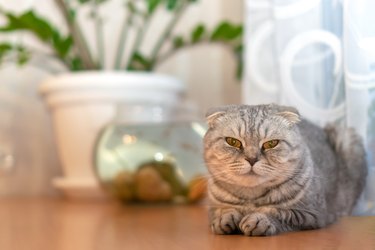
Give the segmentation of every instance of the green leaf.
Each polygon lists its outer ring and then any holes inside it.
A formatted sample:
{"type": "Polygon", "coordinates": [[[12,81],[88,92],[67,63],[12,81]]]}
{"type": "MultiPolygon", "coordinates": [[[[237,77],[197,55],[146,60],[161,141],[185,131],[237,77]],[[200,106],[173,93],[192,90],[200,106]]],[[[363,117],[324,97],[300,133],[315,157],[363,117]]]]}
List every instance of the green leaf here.
{"type": "Polygon", "coordinates": [[[168,10],[172,11],[176,10],[176,9],[179,5],[177,4],[180,4],[181,7],[181,3],[184,2],[188,4],[191,4],[197,2],[197,0],[163,0],[166,1],[166,6],[168,10]]]}
{"type": "Polygon", "coordinates": [[[4,59],[7,55],[14,54],[15,56],[15,61],[21,66],[28,62],[31,56],[29,52],[24,47],[7,43],[3,43],[1,44],[0,45],[0,63],[2,63],[4,59]]]}
{"type": "Polygon", "coordinates": [[[176,36],[178,37],[174,37],[173,40],[173,47],[176,48],[180,48],[184,46],[185,44],[185,42],[182,36],[176,36]]]}
{"type": "Polygon", "coordinates": [[[7,55],[13,51],[13,49],[12,45],[7,43],[2,43],[4,44],[0,44],[0,63],[2,62],[6,55],[7,55]]]}
{"type": "Polygon", "coordinates": [[[18,51],[17,57],[17,61],[18,65],[22,66],[26,64],[30,59],[31,58],[31,54],[25,49],[21,47],[20,47],[18,51]]]}
{"type": "Polygon", "coordinates": [[[73,44],[73,40],[70,36],[66,38],[60,38],[58,34],[55,33],[53,39],[53,43],[56,51],[61,58],[65,58],[69,52],[73,44]]]}
{"type": "Polygon", "coordinates": [[[196,42],[200,41],[204,34],[206,30],[204,25],[203,24],[199,24],[199,25],[195,27],[191,35],[191,42],[194,43],[198,43],[196,42]]]}
{"type": "Polygon", "coordinates": [[[99,4],[103,3],[109,0],[79,0],[77,1],[81,4],[93,3],[97,2],[95,3],[99,4]]]}
{"type": "Polygon", "coordinates": [[[55,51],[57,55],[63,59],[68,53],[73,43],[71,36],[64,37],[59,33],[58,29],[54,27],[45,19],[37,15],[32,11],[30,10],[18,16],[11,13],[4,13],[7,20],[7,24],[0,28],[0,32],[8,32],[25,31],[29,31],[42,41],[50,45],[55,51]]]}
{"type": "Polygon", "coordinates": [[[53,31],[51,27],[46,20],[43,19],[36,16],[33,11],[29,11],[19,16],[16,16],[10,13],[6,13],[6,17],[8,22],[6,26],[0,28],[0,31],[7,32],[17,31],[22,30],[27,30],[31,31],[36,35],[42,40],[45,41],[52,36],[53,31]]]}
{"type": "Polygon", "coordinates": [[[0,55],[4,54],[2,53],[7,53],[9,51],[13,49],[12,45],[7,43],[4,43],[0,44],[0,55]]]}
{"type": "Polygon", "coordinates": [[[236,77],[238,80],[242,79],[243,73],[243,63],[241,62],[242,63],[237,63],[236,73],[236,77]]]}
{"type": "Polygon", "coordinates": [[[167,0],[167,9],[170,10],[174,10],[176,8],[177,4],[178,1],[176,0],[167,0]]]}
{"type": "Polygon", "coordinates": [[[236,74],[237,79],[241,79],[242,78],[243,70],[243,45],[241,44],[234,48],[234,51],[237,63],[236,74]]]}
{"type": "Polygon", "coordinates": [[[232,48],[237,64],[236,74],[238,79],[242,78],[243,64],[243,55],[242,57],[243,48],[242,44],[243,26],[240,24],[236,25],[231,23],[227,21],[223,21],[217,26],[212,33],[210,38],[212,42],[220,42],[232,48]]]}
{"type": "Polygon", "coordinates": [[[214,41],[231,41],[242,37],[243,29],[242,25],[236,25],[231,23],[227,21],[223,21],[225,22],[220,23],[214,30],[211,36],[211,40],[214,41]]]}
{"type": "Polygon", "coordinates": [[[131,70],[143,70],[150,71],[152,66],[152,65],[151,61],[138,52],[137,52],[133,54],[130,65],[128,69],[131,70]]]}
{"type": "Polygon", "coordinates": [[[161,0],[147,0],[148,13],[151,14],[154,12],[161,2],[161,0]]]}
{"type": "Polygon", "coordinates": [[[84,67],[83,66],[82,60],[80,58],[76,57],[72,59],[70,63],[70,69],[73,71],[78,71],[83,70],[84,67]]]}

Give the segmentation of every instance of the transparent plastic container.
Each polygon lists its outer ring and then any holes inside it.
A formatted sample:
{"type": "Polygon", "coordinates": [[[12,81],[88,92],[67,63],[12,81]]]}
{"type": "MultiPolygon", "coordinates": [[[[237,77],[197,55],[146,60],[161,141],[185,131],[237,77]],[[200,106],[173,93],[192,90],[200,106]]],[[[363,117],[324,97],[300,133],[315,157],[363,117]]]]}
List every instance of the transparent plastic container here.
{"type": "Polygon", "coordinates": [[[174,107],[149,105],[136,105],[132,107],[119,107],[115,120],[104,128],[98,139],[95,151],[95,163],[97,176],[105,189],[120,200],[127,202],[155,202],[178,203],[191,203],[200,201],[205,196],[206,184],[206,170],[203,159],[202,139],[206,131],[205,124],[191,114],[191,110],[180,107],[174,107]],[[127,117],[135,117],[135,113],[138,118],[136,122],[129,121],[127,117]]]}

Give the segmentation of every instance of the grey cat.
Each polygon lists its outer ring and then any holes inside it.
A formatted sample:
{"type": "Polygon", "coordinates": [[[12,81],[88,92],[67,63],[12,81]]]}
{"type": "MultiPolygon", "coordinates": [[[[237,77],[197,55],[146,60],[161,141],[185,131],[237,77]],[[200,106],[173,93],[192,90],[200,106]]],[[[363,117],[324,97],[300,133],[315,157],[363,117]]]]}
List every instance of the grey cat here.
{"type": "Polygon", "coordinates": [[[210,204],[209,215],[212,231],[216,234],[225,234],[242,233],[249,236],[272,235],[289,231],[321,228],[333,222],[340,216],[350,214],[364,187],[367,172],[364,147],[359,136],[351,129],[341,128],[330,125],[323,129],[300,117],[296,109],[274,104],[253,106],[245,105],[235,105],[211,109],[206,116],[209,127],[204,139],[205,160],[210,174],[208,194],[210,204]]]}

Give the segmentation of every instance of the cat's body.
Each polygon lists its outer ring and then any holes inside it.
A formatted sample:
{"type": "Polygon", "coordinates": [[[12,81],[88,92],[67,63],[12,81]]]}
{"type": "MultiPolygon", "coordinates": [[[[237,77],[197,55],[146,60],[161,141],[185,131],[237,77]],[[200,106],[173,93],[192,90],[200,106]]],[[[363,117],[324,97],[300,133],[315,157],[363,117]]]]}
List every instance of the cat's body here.
{"type": "Polygon", "coordinates": [[[353,130],[329,126],[324,130],[305,120],[300,120],[296,109],[271,104],[254,106],[228,106],[209,111],[207,117],[209,129],[205,136],[205,160],[211,176],[208,187],[210,206],[209,216],[213,232],[219,234],[242,233],[246,235],[271,235],[287,231],[320,228],[332,223],[340,216],[350,214],[365,184],[366,171],[365,152],[360,139],[353,130]]]}

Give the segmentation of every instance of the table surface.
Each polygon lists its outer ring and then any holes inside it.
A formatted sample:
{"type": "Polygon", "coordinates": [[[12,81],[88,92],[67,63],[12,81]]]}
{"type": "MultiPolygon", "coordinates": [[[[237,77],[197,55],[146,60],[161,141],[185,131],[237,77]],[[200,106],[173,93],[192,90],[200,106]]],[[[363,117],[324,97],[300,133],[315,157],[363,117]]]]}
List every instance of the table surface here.
{"type": "Polygon", "coordinates": [[[324,229],[308,231],[288,233],[270,237],[247,237],[239,235],[229,235],[221,236],[211,234],[208,226],[207,213],[204,205],[186,206],[181,205],[161,206],[146,206],[124,205],[114,202],[103,201],[99,202],[76,202],[60,199],[2,199],[0,203],[0,249],[5,250],[97,250],[114,250],[118,249],[125,250],[177,250],[184,249],[193,250],[208,249],[213,250],[228,249],[289,249],[336,249],[375,250],[375,217],[343,217],[339,222],[324,229]]]}

